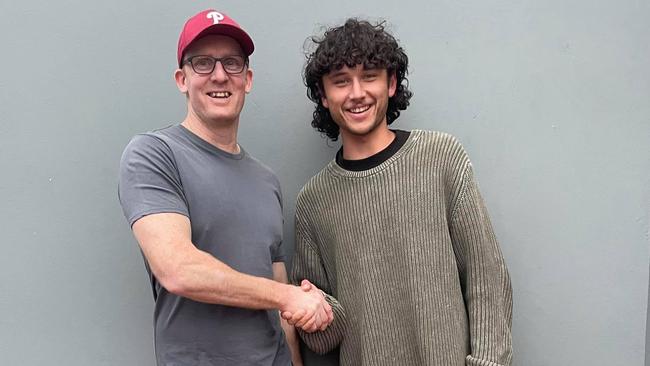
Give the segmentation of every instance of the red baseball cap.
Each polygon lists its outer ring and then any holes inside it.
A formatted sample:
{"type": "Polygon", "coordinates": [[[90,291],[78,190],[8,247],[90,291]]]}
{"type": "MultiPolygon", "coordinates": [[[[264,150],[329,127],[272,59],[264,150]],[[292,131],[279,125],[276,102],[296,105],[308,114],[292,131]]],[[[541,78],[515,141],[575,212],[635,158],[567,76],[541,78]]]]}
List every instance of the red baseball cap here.
{"type": "Polygon", "coordinates": [[[231,18],[224,13],[211,9],[207,9],[191,17],[185,24],[179,38],[177,56],[180,68],[184,53],[187,48],[192,42],[205,35],[214,34],[229,36],[238,42],[247,57],[254,52],[254,45],[252,40],[248,34],[231,18]]]}

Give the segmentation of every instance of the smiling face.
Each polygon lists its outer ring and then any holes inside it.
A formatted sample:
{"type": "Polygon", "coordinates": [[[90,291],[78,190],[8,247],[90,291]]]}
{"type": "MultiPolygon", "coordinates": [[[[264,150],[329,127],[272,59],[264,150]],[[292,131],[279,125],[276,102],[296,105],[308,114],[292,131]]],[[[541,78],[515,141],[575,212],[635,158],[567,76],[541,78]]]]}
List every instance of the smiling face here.
{"type": "MultiPolygon", "coordinates": [[[[217,62],[212,73],[208,74],[197,74],[188,61],[182,67],[175,72],[175,79],[179,90],[188,96],[188,116],[208,125],[219,125],[236,124],[244,104],[245,96],[252,88],[252,71],[247,66],[240,74],[229,74],[225,72],[221,62],[217,62]]],[[[237,55],[241,56],[245,55],[238,43],[230,37],[219,35],[207,35],[194,42],[185,52],[184,59],[199,55],[206,55],[218,58],[237,55]]]]}
{"type": "Polygon", "coordinates": [[[387,128],[386,114],[389,98],[395,94],[396,86],[396,79],[394,75],[389,76],[386,69],[366,69],[362,64],[351,68],[344,66],[340,69],[331,71],[322,78],[323,96],[321,100],[324,107],[328,109],[332,118],[339,127],[344,143],[349,138],[369,135],[380,127],[387,128]]]}

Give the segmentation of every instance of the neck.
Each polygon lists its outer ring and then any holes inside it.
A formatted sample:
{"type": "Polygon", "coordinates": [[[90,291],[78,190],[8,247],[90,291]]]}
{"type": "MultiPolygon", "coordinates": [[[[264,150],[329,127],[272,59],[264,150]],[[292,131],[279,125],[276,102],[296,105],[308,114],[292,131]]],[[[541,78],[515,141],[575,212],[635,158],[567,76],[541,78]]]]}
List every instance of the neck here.
{"type": "Polygon", "coordinates": [[[192,114],[188,113],[181,125],[202,139],[216,147],[229,153],[236,154],[241,151],[237,142],[238,120],[231,123],[225,123],[221,124],[217,123],[210,124],[204,122],[192,114]]]}
{"type": "Polygon", "coordinates": [[[395,138],[395,133],[388,129],[388,125],[384,121],[384,123],[365,135],[356,135],[348,133],[341,133],[343,148],[343,158],[347,160],[359,160],[367,158],[385,149],[395,138]]]}

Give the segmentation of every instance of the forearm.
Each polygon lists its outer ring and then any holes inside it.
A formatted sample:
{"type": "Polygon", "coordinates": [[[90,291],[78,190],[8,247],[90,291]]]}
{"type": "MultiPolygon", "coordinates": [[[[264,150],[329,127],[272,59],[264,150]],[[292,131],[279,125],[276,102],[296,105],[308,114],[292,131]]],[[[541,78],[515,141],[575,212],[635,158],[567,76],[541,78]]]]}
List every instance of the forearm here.
{"type": "Polygon", "coordinates": [[[483,267],[474,269],[468,276],[465,282],[465,299],[469,320],[471,352],[467,359],[467,366],[507,366],[511,364],[513,352],[512,345],[511,323],[512,317],[512,295],[509,278],[506,269],[490,268],[483,267]],[[479,270],[482,274],[478,274],[479,270]]]}
{"type": "Polygon", "coordinates": [[[290,296],[290,286],[265,278],[253,276],[236,271],[210,254],[197,249],[190,253],[186,253],[182,260],[178,262],[169,274],[161,276],[160,281],[167,290],[180,296],[186,297],[196,301],[252,309],[281,309],[283,305],[283,300],[290,296]]]}
{"type": "MultiPolygon", "coordinates": [[[[326,293],[332,291],[326,271],[324,267],[322,258],[311,240],[310,231],[306,229],[307,226],[297,215],[296,220],[297,225],[296,230],[296,253],[294,258],[292,274],[292,283],[297,284],[301,283],[303,279],[307,279],[317,287],[326,293]]],[[[323,331],[319,331],[311,333],[298,329],[298,333],[307,346],[313,351],[317,353],[322,354],[332,351],[341,343],[347,327],[347,320],[344,308],[340,304],[337,299],[330,295],[325,294],[325,298],[331,307],[333,314],[333,322],[323,331]]]]}
{"type": "Polygon", "coordinates": [[[292,364],[294,366],[303,366],[302,358],[300,354],[299,344],[297,335],[296,328],[288,323],[285,319],[281,318],[281,325],[285,334],[286,340],[291,354],[292,364]]]}
{"type": "Polygon", "coordinates": [[[188,218],[179,214],[163,213],[143,217],[134,223],[133,231],[153,274],[163,287],[172,293],[202,302],[254,309],[283,309],[285,302],[291,299],[293,293],[300,290],[292,286],[276,282],[270,279],[253,276],[238,272],[212,255],[197,248],[191,241],[191,226],[188,218]]]}

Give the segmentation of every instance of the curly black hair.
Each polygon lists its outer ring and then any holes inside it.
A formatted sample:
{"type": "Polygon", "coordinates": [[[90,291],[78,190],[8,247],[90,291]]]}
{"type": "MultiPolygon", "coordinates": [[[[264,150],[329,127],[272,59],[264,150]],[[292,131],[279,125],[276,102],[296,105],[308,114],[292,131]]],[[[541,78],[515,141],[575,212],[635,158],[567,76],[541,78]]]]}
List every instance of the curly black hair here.
{"type": "Polygon", "coordinates": [[[385,22],[380,22],[374,25],[367,21],[354,18],[350,18],[342,26],[331,28],[325,31],[322,38],[312,37],[311,40],[317,47],[315,51],[308,55],[303,76],[308,98],[316,104],[311,124],[314,128],[323,133],[333,141],[337,141],[339,134],[339,127],[333,120],[328,109],[323,106],[321,99],[323,95],[322,77],[331,71],[341,69],[344,65],[351,68],[361,64],[366,68],[386,68],[389,76],[396,75],[397,87],[394,96],[389,98],[386,116],[388,125],[398,118],[401,110],[405,110],[408,106],[412,93],[408,88],[408,58],[404,51],[398,44],[395,38],[385,30],[385,22]]]}

